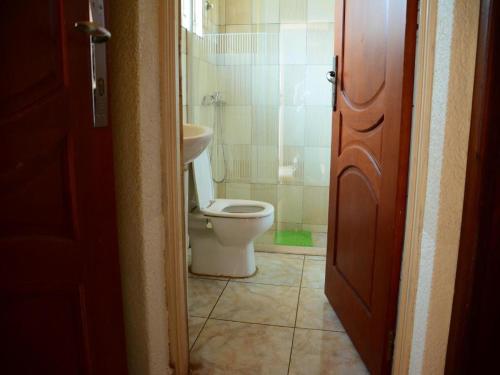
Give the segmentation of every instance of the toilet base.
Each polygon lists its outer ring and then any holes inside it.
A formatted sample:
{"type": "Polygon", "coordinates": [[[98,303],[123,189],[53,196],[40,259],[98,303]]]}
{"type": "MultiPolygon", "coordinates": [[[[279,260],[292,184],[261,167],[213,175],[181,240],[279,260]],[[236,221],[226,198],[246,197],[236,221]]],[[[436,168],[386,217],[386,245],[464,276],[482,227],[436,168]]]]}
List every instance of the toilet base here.
{"type": "Polygon", "coordinates": [[[254,245],[252,240],[249,244],[242,246],[227,246],[221,245],[213,236],[206,236],[208,237],[195,239],[191,236],[191,265],[190,269],[192,273],[208,276],[213,276],[239,278],[251,277],[255,274],[256,270],[254,245]]]}

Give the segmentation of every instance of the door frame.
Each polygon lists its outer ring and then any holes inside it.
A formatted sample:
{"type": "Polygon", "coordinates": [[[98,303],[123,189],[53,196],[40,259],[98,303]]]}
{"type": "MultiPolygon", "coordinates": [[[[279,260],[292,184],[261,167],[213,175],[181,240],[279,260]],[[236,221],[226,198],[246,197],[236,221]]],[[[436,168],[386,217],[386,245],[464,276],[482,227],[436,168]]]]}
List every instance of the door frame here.
{"type": "Polygon", "coordinates": [[[499,43],[499,26],[495,19],[500,13],[500,7],[491,0],[481,0],[478,41],[470,135],[462,226],[453,305],[447,351],[445,374],[453,374],[464,373],[468,370],[469,354],[475,342],[480,341],[487,347],[488,343],[487,339],[480,336],[475,340],[473,332],[477,332],[476,321],[480,318],[474,308],[479,297],[479,292],[491,284],[480,271],[491,258],[488,247],[482,239],[481,233],[485,231],[489,220],[491,220],[489,208],[495,210],[495,198],[492,193],[488,194],[488,187],[494,177],[495,154],[491,149],[495,139],[499,139],[499,129],[493,124],[498,117],[498,109],[494,104],[498,94],[495,90],[500,79],[498,74],[493,74],[495,63],[494,51],[499,43]]]}
{"type": "Polygon", "coordinates": [[[182,128],[181,124],[182,114],[180,63],[180,0],[172,1],[161,0],[159,14],[160,88],[160,93],[162,128],[162,160],[165,171],[162,175],[163,179],[163,211],[165,218],[164,236],[165,240],[165,276],[166,298],[168,314],[168,336],[170,365],[176,375],[189,374],[189,347],[187,301],[187,281],[185,241],[184,180],[184,176],[182,153],[182,128]]]}
{"type": "MultiPolygon", "coordinates": [[[[163,58],[160,65],[163,109],[164,147],[163,159],[167,170],[175,170],[181,168],[174,178],[165,178],[165,191],[170,192],[165,201],[164,211],[168,225],[165,230],[166,251],[167,255],[166,273],[167,303],[169,307],[168,321],[171,363],[176,374],[187,374],[189,367],[187,320],[187,295],[184,239],[178,233],[184,230],[184,212],[182,206],[183,182],[181,177],[182,169],[178,162],[181,154],[182,129],[180,122],[182,117],[179,64],[180,24],[179,6],[180,0],[174,1],[162,1],[159,17],[162,39],[160,43],[161,54],[163,58]]],[[[411,146],[411,156],[409,170],[407,214],[400,285],[397,322],[392,374],[408,373],[412,345],[414,317],[421,245],[426,187],[431,113],[437,14],[437,2],[432,0],[420,0],[418,40],[415,66],[414,115],[412,123],[411,146]]]]}

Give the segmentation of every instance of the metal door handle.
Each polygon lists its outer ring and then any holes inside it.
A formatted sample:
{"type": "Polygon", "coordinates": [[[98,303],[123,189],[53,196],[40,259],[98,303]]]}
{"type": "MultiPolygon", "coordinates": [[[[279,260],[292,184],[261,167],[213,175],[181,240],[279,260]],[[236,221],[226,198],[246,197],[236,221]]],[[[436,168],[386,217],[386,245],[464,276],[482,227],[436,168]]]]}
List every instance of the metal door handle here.
{"type": "Polygon", "coordinates": [[[326,78],[330,83],[335,84],[336,72],[332,70],[332,71],[327,72],[326,77],[326,78]]]}
{"type": "Polygon", "coordinates": [[[333,70],[327,72],[326,74],[326,78],[332,85],[332,108],[335,113],[337,106],[337,72],[336,74],[337,66],[337,57],[336,55],[333,59],[333,70]]]}
{"type": "Polygon", "coordinates": [[[76,30],[91,36],[92,38],[92,42],[98,44],[107,42],[111,37],[111,33],[104,27],[99,25],[94,22],[90,21],[80,21],[76,22],[74,26],[76,30]]]}

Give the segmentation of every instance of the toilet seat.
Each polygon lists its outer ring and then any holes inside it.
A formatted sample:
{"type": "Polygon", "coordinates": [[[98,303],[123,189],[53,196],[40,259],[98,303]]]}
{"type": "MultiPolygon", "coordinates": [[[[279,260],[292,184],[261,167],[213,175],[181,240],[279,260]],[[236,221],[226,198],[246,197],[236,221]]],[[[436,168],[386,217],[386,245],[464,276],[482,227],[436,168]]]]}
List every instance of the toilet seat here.
{"type": "Polygon", "coordinates": [[[268,216],[274,213],[274,208],[271,204],[264,202],[248,200],[228,199],[215,199],[208,207],[199,209],[205,216],[232,218],[259,218],[268,216]]]}

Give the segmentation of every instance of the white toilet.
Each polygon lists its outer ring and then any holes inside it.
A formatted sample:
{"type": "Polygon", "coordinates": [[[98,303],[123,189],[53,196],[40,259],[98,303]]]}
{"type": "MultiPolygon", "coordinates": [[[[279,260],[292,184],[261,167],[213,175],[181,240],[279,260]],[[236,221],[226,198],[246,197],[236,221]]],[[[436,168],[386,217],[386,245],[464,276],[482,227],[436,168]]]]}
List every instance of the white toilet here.
{"type": "Polygon", "coordinates": [[[188,221],[188,230],[192,253],[191,272],[195,274],[218,276],[241,277],[249,277],[256,272],[253,240],[272,226],[274,219],[274,208],[271,204],[259,201],[228,199],[215,199],[212,180],[212,172],[208,154],[205,150],[193,163],[192,167],[196,202],[198,206],[190,210],[188,221]]]}

